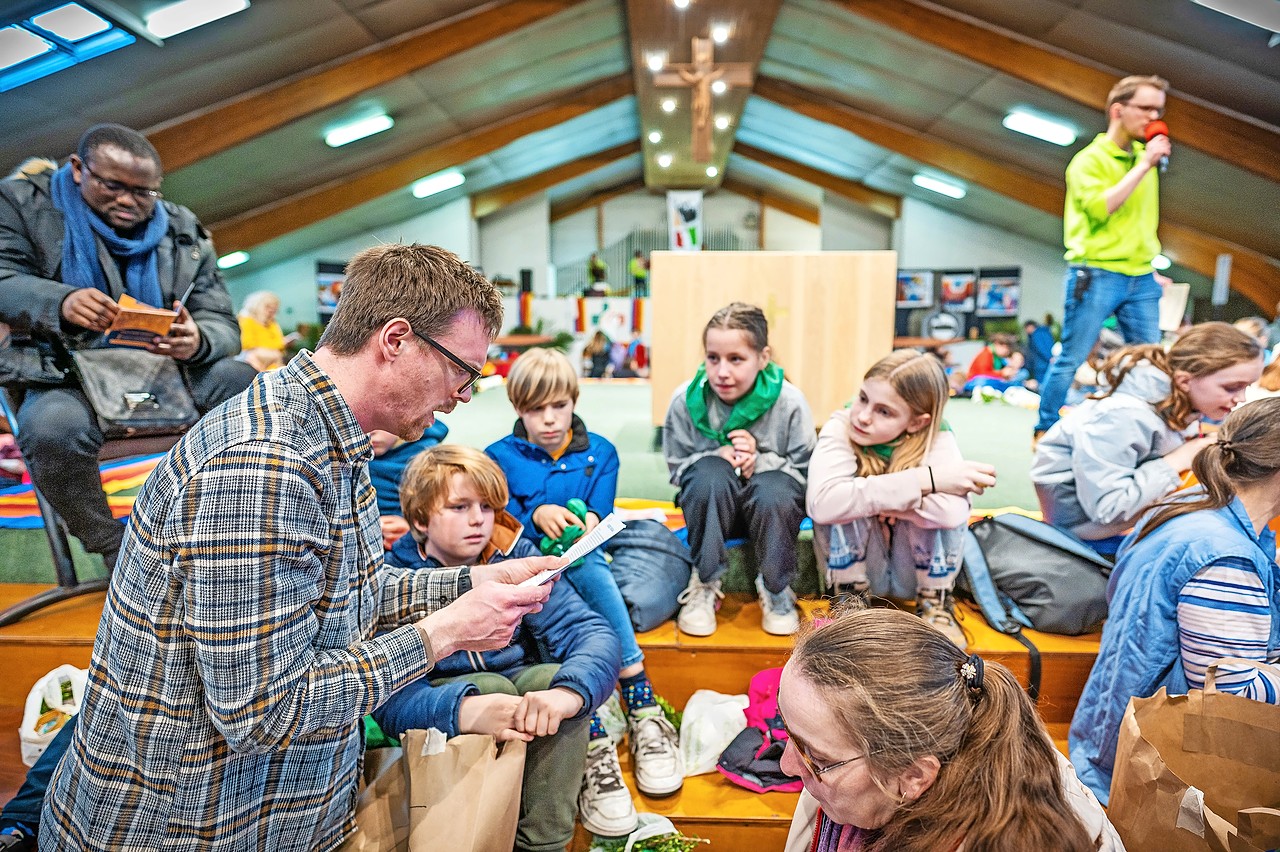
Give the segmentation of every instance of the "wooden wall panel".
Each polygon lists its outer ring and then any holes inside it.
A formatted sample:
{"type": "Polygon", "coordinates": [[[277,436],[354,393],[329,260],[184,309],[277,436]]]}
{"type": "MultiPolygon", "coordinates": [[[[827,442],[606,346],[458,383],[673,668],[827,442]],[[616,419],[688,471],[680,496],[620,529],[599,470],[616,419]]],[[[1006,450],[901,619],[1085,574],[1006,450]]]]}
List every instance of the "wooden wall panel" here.
{"type": "Polygon", "coordinates": [[[652,423],[661,426],[674,388],[690,378],[703,357],[701,338],[704,325],[718,309],[734,301],[750,302],[763,308],[770,323],[770,340],[774,358],[808,399],[816,424],[820,426],[833,411],[849,400],[866,369],[892,349],[897,253],[890,251],[859,252],[716,252],[694,253],[655,252],[651,255],[652,363],[652,423]]]}

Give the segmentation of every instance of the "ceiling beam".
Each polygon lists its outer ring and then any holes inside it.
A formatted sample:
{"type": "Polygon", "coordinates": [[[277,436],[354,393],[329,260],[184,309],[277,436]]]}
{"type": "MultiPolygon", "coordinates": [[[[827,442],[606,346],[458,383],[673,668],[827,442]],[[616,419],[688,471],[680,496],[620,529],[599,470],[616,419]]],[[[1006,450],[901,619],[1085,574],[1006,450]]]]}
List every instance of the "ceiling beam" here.
{"type": "MultiPolygon", "coordinates": [[[[997,163],[962,148],[865,113],[798,86],[764,76],[758,79],[754,93],[802,115],[843,129],[891,151],[969,181],[1061,219],[1065,202],[1065,184],[997,163]]],[[[1264,309],[1280,299],[1280,266],[1272,259],[1252,249],[1224,240],[1164,218],[1159,229],[1167,257],[1187,268],[1211,278],[1215,275],[1217,254],[1233,254],[1232,287],[1264,309]]]]}
{"type": "Polygon", "coordinates": [[[614,198],[639,190],[645,189],[645,181],[641,178],[634,178],[593,192],[581,197],[552,204],[550,210],[550,222],[555,222],[582,211],[605,203],[614,198]]]}
{"type": "Polygon", "coordinates": [[[722,182],[720,188],[755,201],[764,206],[773,208],[815,225],[820,225],[821,213],[819,208],[801,201],[783,196],[758,187],[752,184],[726,176],[722,182]]]}
{"type": "Polygon", "coordinates": [[[405,188],[415,180],[488,154],[529,134],[550,128],[632,94],[630,75],[623,74],[562,96],[534,109],[500,122],[465,133],[396,161],[281,199],[211,225],[220,253],[248,249],[320,221],[389,193],[405,188]]]}
{"type": "MultiPolygon", "coordinates": [[[[1080,59],[968,17],[960,17],[934,5],[902,0],[833,0],[839,6],[865,18],[890,26],[902,33],[1100,111],[1104,110],[1109,89],[1125,74],[1101,69],[1080,59]]],[[[1280,132],[1236,117],[1228,112],[1190,100],[1170,91],[1165,115],[1175,143],[1183,143],[1274,181],[1280,181],[1280,132]]]]}
{"type": "Polygon", "coordinates": [[[360,94],[575,6],[582,0],[509,0],[488,3],[474,10],[419,29],[315,69],[310,69],[146,130],[145,134],[157,149],[167,170],[171,172],[226,150],[310,114],[354,98],[360,94]]]}
{"type": "Polygon", "coordinates": [[[639,140],[635,140],[578,159],[513,182],[498,186],[472,196],[472,217],[478,220],[503,208],[572,179],[609,165],[617,161],[640,152],[641,148],[639,140]]]}
{"type": "Polygon", "coordinates": [[[734,148],[734,153],[817,186],[848,199],[889,219],[897,219],[901,212],[901,197],[871,188],[862,183],[837,176],[755,147],[738,142],[734,148]]]}

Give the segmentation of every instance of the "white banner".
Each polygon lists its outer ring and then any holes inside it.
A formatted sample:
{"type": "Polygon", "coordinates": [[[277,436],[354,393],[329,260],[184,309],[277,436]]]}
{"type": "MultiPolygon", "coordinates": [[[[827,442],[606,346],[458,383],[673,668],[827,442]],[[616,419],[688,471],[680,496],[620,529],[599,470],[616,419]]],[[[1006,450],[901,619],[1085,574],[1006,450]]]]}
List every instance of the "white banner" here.
{"type": "Polygon", "coordinates": [[[670,250],[680,252],[701,251],[703,242],[702,203],[704,194],[699,190],[687,190],[683,191],[667,191],[667,210],[670,239],[670,250]]]}

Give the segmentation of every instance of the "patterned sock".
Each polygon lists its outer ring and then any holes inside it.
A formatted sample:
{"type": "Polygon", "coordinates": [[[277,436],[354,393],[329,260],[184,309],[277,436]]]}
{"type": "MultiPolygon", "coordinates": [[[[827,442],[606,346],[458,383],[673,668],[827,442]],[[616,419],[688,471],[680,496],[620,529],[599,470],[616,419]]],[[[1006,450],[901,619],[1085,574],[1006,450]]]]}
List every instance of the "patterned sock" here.
{"type": "Polygon", "coordinates": [[[593,743],[602,739],[606,739],[608,735],[597,713],[592,715],[590,725],[590,733],[589,740],[593,743]]]}
{"type": "Polygon", "coordinates": [[[633,676],[622,678],[620,682],[622,699],[624,705],[629,713],[658,706],[656,700],[652,686],[646,672],[642,670],[641,672],[633,676]]]}

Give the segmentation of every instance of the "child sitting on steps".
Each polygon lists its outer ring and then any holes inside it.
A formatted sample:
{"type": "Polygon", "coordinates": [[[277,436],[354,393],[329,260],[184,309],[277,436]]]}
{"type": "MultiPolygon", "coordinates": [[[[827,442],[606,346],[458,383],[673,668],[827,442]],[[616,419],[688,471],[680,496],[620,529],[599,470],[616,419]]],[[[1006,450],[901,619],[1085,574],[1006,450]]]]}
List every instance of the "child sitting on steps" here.
{"type": "MultiPolygon", "coordinates": [[[[521,739],[528,742],[516,848],[541,852],[564,849],[574,832],[576,794],[584,773],[591,711],[606,699],[616,679],[620,657],[619,643],[608,623],[579,596],[571,584],[560,580],[541,611],[526,616],[506,649],[481,653],[461,651],[436,662],[431,674],[397,691],[372,715],[384,731],[397,738],[406,730],[434,727],[450,736],[467,733],[492,734],[498,741],[521,739]]],[[[395,543],[385,560],[391,565],[431,571],[446,566],[490,563],[537,554],[536,548],[520,535],[520,524],[506,513],[507,487],[499,467],[479,450],[455,445],[438,445],[423,452],[405,469],[400,498],[411,531],[395,543]]]]}
{"type": "Polygon", "coordinates": [[[995,485],[995,470],[991,465],[962,459],[956,439],[941,416],[950,392],[944,370],[935,357],[903,348],[873,364],[850,408],[834,412],[820,434],[811,462],[807,496],[807,509],[815,524],[815,552],[828,567],[828,578],[836,593],[865,597],[869,593],[905,598],[915,595],[917,614],[962,648],[968,643],[953,613],[951,594],[961,561],[963,536],[970,514],[969,494],[995,485]]]}
{"type": "Polygon", "coordinates": [[[705,637],[715,632],[721,578],[726,568],[725,542],[736,534],[749,535],[760,570],[756,580],[765,632],[787,636],[800,626],[791,584],[798,570],[796,540],[804,514],[804,486],[815,439],[812,418],[802,392],[785,380],[782,368],[771,361],[766,316],[757,306],[736,302],[715,313],[703,333],[705,359],[692,380],[676,389],[664,421],[663,448],[673,483],[681,488],[676,499],[685,516],[695,570],[681,599],[682,606],[676,623],[682,632],[705,637]]]}
{"type": "MultiPolygon", "coordinates": [[[[566,356],[551,349],[532,349],[518,357],[507,379],[507,394],[519,417],[511,434],[485,449],[503,470],[511,489],[507,510],[524,525],[524,536],[532,542],[560,538],[568,527],[577,526],[588,532],[614,509],[619,461],[615,447],[604,437],[590,432],[574,411],[579,391],[576,369],[566,356]],[[574,499],[583,501],[588,511],[582,520],[566,507],[574,499]]],[[[682,787],[684,772],[676,731],[660,709],[647,675],[627,607],[602,552],[597,549],[566,571],[563,577],[593,609],[607,620],[622,644],[621,692],[628,718],[628,738],[638,788],[648,796],[670,795],[682,787]]],[[[579,801],[582,823],[594,833],[609,836],[625,835],[636,828],[637,814],[623,782],[615,751],[597,715],[593,720],[587,775],[579,801]]],[[[674,595],[677,591],[652,588],[649,593],[674,595]]]]}

